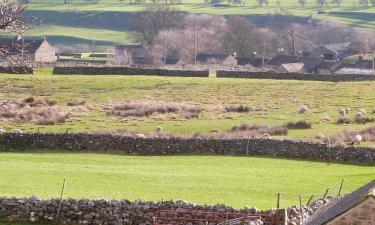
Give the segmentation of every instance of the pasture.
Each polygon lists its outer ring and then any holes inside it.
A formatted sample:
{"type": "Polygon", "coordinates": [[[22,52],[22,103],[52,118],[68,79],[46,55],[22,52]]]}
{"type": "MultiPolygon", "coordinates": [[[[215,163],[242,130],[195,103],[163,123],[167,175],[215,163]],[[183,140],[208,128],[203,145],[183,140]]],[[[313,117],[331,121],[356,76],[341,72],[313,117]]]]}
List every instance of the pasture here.
{"type": "MultiPolygon", "coordinates": [[[[46,35],[53,45],[57,43],[67,45],[82,45],[91,46],[93,41],[96,43],[95,51],[105,51],[110,48],[115,44],[127,44],[135,41],[132,37],[132,31],[129,25],[133,21],[134,12],[142,10],[143,5],[129,5],[127,0],[123,2],[112,0],[90,1],[75,1],[71,4],[63,4],[63,1],[51,0],[38,0],[31,3],[26,13],[29,16],[33,16],[37,17],[36,27],[28,32],[27,36],[34,38],[39,38],[46,35]]],[[[357,1],[344,1],[340,7],[331,4],[323,8],[318,7],[314,1],[307,1],[305,7],[299,6],[297,0],[278,1],[274,0],[270,0],[268,6],[260,6],[254,1],[246,1],[245,6],[238,6],[234,5],[225,7],[214,7],[204,4],[203,0],[184,0],[176,7],[184,12],[191,13],[205,13],[221,15],[244,15],[258,25],[267,15],[282,14],[290,13],[297,17],[304,18],[311,18],[329,20],[338,20],[355,27],[370,28],[374,28],[375,24],[374,19],[375,8],[358,6],[357,1]]]]}
{"type": "Polygon", "coordinates": [[[202,155],[160,156],[151,157],[118,155],[97,153],[75,152],[55,152],[34,150],[32,151],[18,152],[4,151],[0,153],[0,195],[9,196],[25,196],[38,195],[43,198],[58,197],[60,192],[63,179],[67,178],[66,197],[83,198],[129,199],[158,200],[181,199],[203,204],[211,204],[222,203],[236,207],[255,206],[259,208],[266,209],[276,206],[276,197],[278,192],[282,193],[282,206],[289,206],[298,203],[298,193],[302,194],[304,203],[313,193],[316,198],[322,197],[327,187],[331,188],[329,195],[336,195],[341,178],[345,179],[344,193],[349,192],[373,179],[374,167],[293,160],[249,157],[202,155]]]}
{"type": "MultiPolygon", "coordinates": [[[[147,133],[154,132],[159,125],[163,128],[163,132],[175,135],[208,134],[213,130],[228,131],[234,126],[242,124],[273,125],[283,125],[289,122],[304,120],[312,123],[312,129],[290,129],[288,136],[274,138],[304,138],[313,139],[320,133],[327,135],[341,132],[345,130],[359,130],[375,124],[375,123],[342,125],[336,124],[337,120],[342,117],[339,113],[339,108],[351,107],[351,111],[347,118],[353,118],[359,109],[365,109],[370,117],[375,116],[371,113],[375,106],[375,82],[344,82],[340,83],[305,81],[214,78],[151,77],[141,76],[91,76],[73,75],[69,76],[51,75],[51,69],[37,70],[34,75],[1,75],[2,86],[0,95],[3,99],[21,101],[29,97],[36,99],[48,99],[57,102],[58,109],[69,113],[70,117],[65,121],[50,125],[39,125],[22,121],[13,121],[6,118],[1,118],[1,127],[7,130],[18,128],[26,132],[58,132],[65,132],[68,128],[70,132],[136,132],[147,133]],[[190,106],[198,107],[202,110],[197,117],[187,118],[177,112],[167,113],[152,113],[148,115],[136,116],[115,116],[108,113],[108,108],[128,101],[140,103],[161,102],[166,104],[183,103],[190,106]],[[228,112],[225,108],[232,105],[242,105],[251,108],[246,112],[228,112]],[[84,101],[85,104],[77,106],[67,106],[71,100],[84,101]],[[302,114],[298,112],[302,105],[308,106],[308,112],[302,114]]],[[[365,145],[373,145],[372,142],[365,145]]]]}

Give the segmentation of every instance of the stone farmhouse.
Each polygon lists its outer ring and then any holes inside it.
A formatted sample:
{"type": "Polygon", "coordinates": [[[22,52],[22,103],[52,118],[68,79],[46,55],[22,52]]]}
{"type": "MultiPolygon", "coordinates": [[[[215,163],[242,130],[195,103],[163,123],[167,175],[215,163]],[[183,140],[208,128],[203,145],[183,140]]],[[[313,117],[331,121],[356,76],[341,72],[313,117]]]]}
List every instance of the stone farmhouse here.
{"type": "Polygon", "coordinates": [[[348,195],[321,208],[309,218],[305,225],[371,225],[375,224],[375,179],[373,181],[364,186],[348,195]]]}

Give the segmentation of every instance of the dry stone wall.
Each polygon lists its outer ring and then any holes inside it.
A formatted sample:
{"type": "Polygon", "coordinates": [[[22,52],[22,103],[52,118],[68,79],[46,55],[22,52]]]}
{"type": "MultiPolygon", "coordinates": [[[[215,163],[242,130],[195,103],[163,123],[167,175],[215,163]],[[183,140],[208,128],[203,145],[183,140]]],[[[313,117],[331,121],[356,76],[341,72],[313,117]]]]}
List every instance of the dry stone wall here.
{"type": "Polygon", "coordinates": [[[332,74],[328,75],[322,74],[315,74],[293,73],[285,73],[263,72],[239,71],[217,71],[217,77],[222,78],[241,78],[264,79],[270,79],[293,80],[299,80],[322,81],[338,82],[349,81],[375,81],[375,75],[355,74],[332,74]]]}
{"type": "MultiPolygon", "coordinates": [[[[62,201],[62,205],[59,218],[62,224],[77,224],[108,225],[116,225],[120,224],[131,225],[151,225],[156,212],[160,210],[195,211],[208,211],[224,213],[260,213],[259,209],[253,208],[235,209],[231,207],[220,204],[216,205],[198,205],[183,201],[161,201],[157,202],[136,200],[137,201],[121,200],[113,200],[109,201],[104,199],[96,200],[80,199],[82,200],[68,199],[62,201]]],[[[42,200],[36,196],[29,198],[0,197],[0,217],[12,221],[52,222],[56,220],[58,208],[60,200],[56,199],[42,200]]],[[[200,218],[205,219],[214,217],[211,215],[205,215],[195,215],[194,218],[200,218]]],[[[273,211],[267,211],[262,213],[273,215],[273,211]]],[[[164,216],[173,216],[171,215],[161,215],[164,216]]]]}
{"type": "Polygon", "coordinates": [[[208,77],[209,75],[208,70],[173,70],[169,69],[149,68],[124,67],[117,67],[95,66],[82,66],[62,67],[58,66],[54,67],[53,74],[58,75],[73,75],[77,74],[82,75],[136,75],[159,76],[168,76],[189,77],[208,77]]]}
{"type": "Polygon", "coordinates": [[[244,155],[255,155],[275,157],[294,158],[307,160],[330,161],[357,163],[375,165],[375,149],[371,148],[355,147],[329,146],[322,144],[311,143],[303,141],[262,139],[225,139],[179,138],[140,138],[108,134],[68,133],[27,133],[23,134],[5,133],[0,136],[0,150],[7,150],[14,149],[18,150],[31,149],[70,150],[77,151],[83,150],[100,151],[119,151],[126,154],[145,155],[203,154],[244,155]]]}

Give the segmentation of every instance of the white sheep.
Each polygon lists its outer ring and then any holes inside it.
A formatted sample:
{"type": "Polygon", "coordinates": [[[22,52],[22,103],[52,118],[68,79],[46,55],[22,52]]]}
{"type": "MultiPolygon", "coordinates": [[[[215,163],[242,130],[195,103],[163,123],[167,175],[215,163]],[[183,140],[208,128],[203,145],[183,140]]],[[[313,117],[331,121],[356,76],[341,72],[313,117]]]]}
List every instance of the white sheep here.
{"type": "Polygon", "coordinates": [[[300,114],[305,113],[308,111],[308,107],[306,105],[302,105],[299,109],[299,113],[302,113],[300,114]]]}
{"type": "Polygon", "coordinates": [[[13,129],[12,133],[22,135],[23,133],[23,131],[19,129],[13,129]]]}
{"type": "Polygon", "coordinates": [[[342,108],[339,109],[339,114],[344,117],[347,113],[346,109],[342,108]]]}
{"type": "Polygon", "coordinates": [[[349,108],[348,106],[345,110],[347,115],[348,114],[349,114],[351,110],[350,106],[349,108]]]}
{"type": "Polygon", "coordinates": [[[138,138],[145,138],[147,137],[143,134],[136,134],[135,137],[138,138]]]}
{"type": "Polygon", "coordinates": [[[162,133],[163,131],[162,127],[158,126],[155,131],[157,132],[155,133],[162,133]]]}
{"type": "Polygon", "coordinates": [[[353,144],[358,144],[359,146],[362,141],[362,137],[359,133],[358,135],[356,135],[354,139],[353,144]]]}
{"type": "Polygon", "coordinates": [[[367,114],[365,109],[361,109],[357,111],[361,113],[365,116],[367,114]]]}
{"type": "Polygon", "coordinates": [[[0,134],[5,134],[6,132],[4,129],[0,128],[0,134]]]}

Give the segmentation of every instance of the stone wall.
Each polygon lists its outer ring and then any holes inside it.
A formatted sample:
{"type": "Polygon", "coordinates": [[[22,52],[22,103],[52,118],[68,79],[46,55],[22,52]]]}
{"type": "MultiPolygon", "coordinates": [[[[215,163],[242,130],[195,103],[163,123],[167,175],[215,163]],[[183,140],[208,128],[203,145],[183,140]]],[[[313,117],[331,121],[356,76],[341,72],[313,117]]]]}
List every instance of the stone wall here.
{"type": "Polygon", "coordinates": [[[158,76],[168,76],[191,77],[208,77],[209,75],[208,70],[174,70],[154,68],[147,68],[125,67],[120,67],[98,66],[79,66],[65,67],[55,66],[52,74],[59,75],[72,75],[76,74],[83,75],[135,75],[158,76]]]}
{"type": "Polygon", "coordinates": [[[353,208],[331,221],[326,224],[329,225],[347,225],[351,224],[360,225],[369,225],[374,223],[375,221],[375,201],[374,197],[369,197],[369,198],[360,204],[353,208]]]}
{"type": "Polygon", "coordinates": [[[0,67],[0,73],[17,74],[31,74],[33,73],[33,69],[31,68],[15,67],[0,67]]]}
{"type": "Polygon", "coordinates": [[[275,157],[294,158],[308,160],[329,161],[359,163],[371,165],[375,165],[375,150],[371,148],[353,147],[344,147],[338,146],[329,148],[327,145],[311,143],[302,141],[264,139],[212,139],[190,138],[139,138],[127,136],[122,136],[110,134],[101,134],[73,133],[69,134],[27,133],[22,135],[10,133],[0,134],[0,150],[8,150],[13,149],[17,150],[30,149],[70,150],[115,151],[119,151],[126,154],[147,155],[199,154],[214,154],[237,155],[255,155],[275,157]]]}
{"type": "Polygon", "coordinates": [[[322,81],[338,82],[349,81],[375,81],[375,75],[353,74],[334,74],[330,75],[318,74],[314,74],[292,73],[285,73],[263,72],[257,72],[235,71],[217,71],[217,77],[222,78],[242,78],[265,79],[271,79],[294,80],[299,80],[322,81]]]}
{"type": "MultiPolygon", "coordinates": [[[[213,205],[199,205],[181,200],[175,201],[161,201],[157,202],[136,200],[137,201],[121,200],[108,200],[102,199],[98,200],[80,199],[82,200],[70,199],[63,199],[59,216],[60,224],[68,224],[117,225],[121,224],[128,225],[152,225],[155,216],[172,216],[176,217],[175,211],[215,212],[220,213],[219,218],[226,219],[225,213],[237,213],[262,214],[262,219],[255,219],[250,225],[262,225],[267,221],[273,220],[278,225],[282,225],[286,224],[291,225],[300,224],[301,220],[306,221],[315,212],[320,208],[331,202],[333,198],[315,200],[308,206],[303,206],[303,214],[300,213],[301,208],[297,206],[293,206],[285,210],[281,209],[279,210],[273,209],[262,211],[254,207],[246,207],[242,209],[236,209],[232,207],[221,204],[213,205]],[[160,210],[173,210],[173,212],[157,212],[160,210]]],[[[28,198],[0,197],[0,219],[12,221],[51,222],[56,222],[60,199],[55,199],[43,200],[36,196],[28,198]]],[[[196,219],[213,219],[214,215],[202,214],[197,213],[189,217],[196,219]]],[[[186,223],[192,225],[200,225],[203,223],[186,223]]],[[[228,220],[237,217],[228,215],[228,220]]],[[[213,225],[216,223],[209,223],[209,225],[213,225]]]]}

